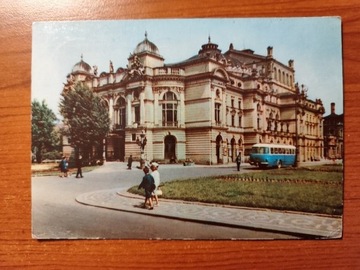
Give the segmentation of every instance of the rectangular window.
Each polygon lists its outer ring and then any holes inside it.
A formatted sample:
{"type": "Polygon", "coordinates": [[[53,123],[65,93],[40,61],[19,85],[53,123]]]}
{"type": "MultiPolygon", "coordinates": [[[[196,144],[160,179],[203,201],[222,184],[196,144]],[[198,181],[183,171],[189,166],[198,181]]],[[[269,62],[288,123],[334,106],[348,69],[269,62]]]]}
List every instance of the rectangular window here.
{"type": "Polygon", "coordinates": [[[135,115],[135,123],[138,123],[139,125],[140,121],[140,107],[141,106],[137,105],[134,107],[135,115]]]}
{"type": "Polygon", "coordinates": [[[121,128],[125,128],[126,122],[126,116],[125,112],[126,114],[125,108],[120,108],[119,113],[119,127],[121,128]]]}
{"type": "Polygon", "coordinates": [[[220,106],[222,105],[218,104],[215,104],[215,122],[219,124],[220,122],[220,106]]]}
{"type": "Polygon", "coordinates": [[[176,126],[177,124],[177,104],[169,103],[167,103],[162,105],[162,112],[163,126],[176,126]]]}

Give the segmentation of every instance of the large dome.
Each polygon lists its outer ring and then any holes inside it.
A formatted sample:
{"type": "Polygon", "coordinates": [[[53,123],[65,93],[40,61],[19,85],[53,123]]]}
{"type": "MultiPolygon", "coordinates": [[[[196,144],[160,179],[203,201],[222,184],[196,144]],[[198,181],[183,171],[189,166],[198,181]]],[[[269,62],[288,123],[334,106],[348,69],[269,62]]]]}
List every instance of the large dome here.
{"type": "Polygon", "coordinates": [[[141,42],[138,44],[133,53],[135,54],[139,54],[145,52],[152,53],[158,55],[160,55],[159,51],[156,45],[147,39],[147,33],[145,33],[145,39],[141,42]]]}
{"type": "Polygon", "coordinates": [[[75,64],[72,70],[72,73],[86,73],[91,74],[92,70],[91,66],[87,63],[84,60],[83,62],[83,58],[81,55],[81,61],[75,64]]]}

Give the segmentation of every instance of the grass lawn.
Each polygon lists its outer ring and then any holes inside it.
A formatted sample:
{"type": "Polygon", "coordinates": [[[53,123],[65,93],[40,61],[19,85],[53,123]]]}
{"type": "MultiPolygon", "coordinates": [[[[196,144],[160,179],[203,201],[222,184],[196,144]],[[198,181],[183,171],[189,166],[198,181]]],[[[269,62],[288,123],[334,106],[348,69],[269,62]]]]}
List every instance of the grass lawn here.
{"type": "MultiPolygon", "coordinates": [[[[230,205],[249,207],[277,209],[282,210],[307,212],[334,215],[341,215],[343,207],[343,171],[342,166],[337,165],[327,166],[323,166],[304,168],[290,168],[267,170],[261,172],[211,177],[207,177],[184,180],[177,180],[170,182],[163,183],[161,187],[163,194],[162,198],[230,205]]],[[[129,192],[143,195],[143,190],[137,190],[137,186],[130,188],[129,192]]]]}

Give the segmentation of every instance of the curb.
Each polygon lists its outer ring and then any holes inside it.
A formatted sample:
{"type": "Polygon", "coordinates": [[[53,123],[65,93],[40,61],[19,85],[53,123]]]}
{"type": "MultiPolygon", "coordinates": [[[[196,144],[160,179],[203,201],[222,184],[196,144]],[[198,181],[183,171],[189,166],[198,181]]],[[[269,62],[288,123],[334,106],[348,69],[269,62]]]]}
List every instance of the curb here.
{"type": "Polygon", "coordinates": [[[328,239],[341,238],[342,234],[341,218],[328,217],[298,213],[292,213],[280,211],[275,211],[267,209],[258,209],[190,202],[161,199],[162,203],[159,208],[155,207],[154,211],[140,208],[144,198],[138,195],[112,189],[114,190],[105,190],[87,193],[77,196],[76,201],[82,204],[103,208],[146,215],[180,220],[220,226],[234,227],[281,233],[298,236],[305,238],[323,238],[328,239]]]}

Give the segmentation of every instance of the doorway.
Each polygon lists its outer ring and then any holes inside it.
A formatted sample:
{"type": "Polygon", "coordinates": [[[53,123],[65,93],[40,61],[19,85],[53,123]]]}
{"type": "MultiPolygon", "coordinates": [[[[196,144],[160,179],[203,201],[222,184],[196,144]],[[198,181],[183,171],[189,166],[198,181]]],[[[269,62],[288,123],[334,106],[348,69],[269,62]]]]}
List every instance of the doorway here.
{"type": "Polygon", "coordinates": [[[176,137],[172,135],[167,135],[164,140],[164,156],[165,160],[170,160],[168,161],[176,160],[176,137]]]}

